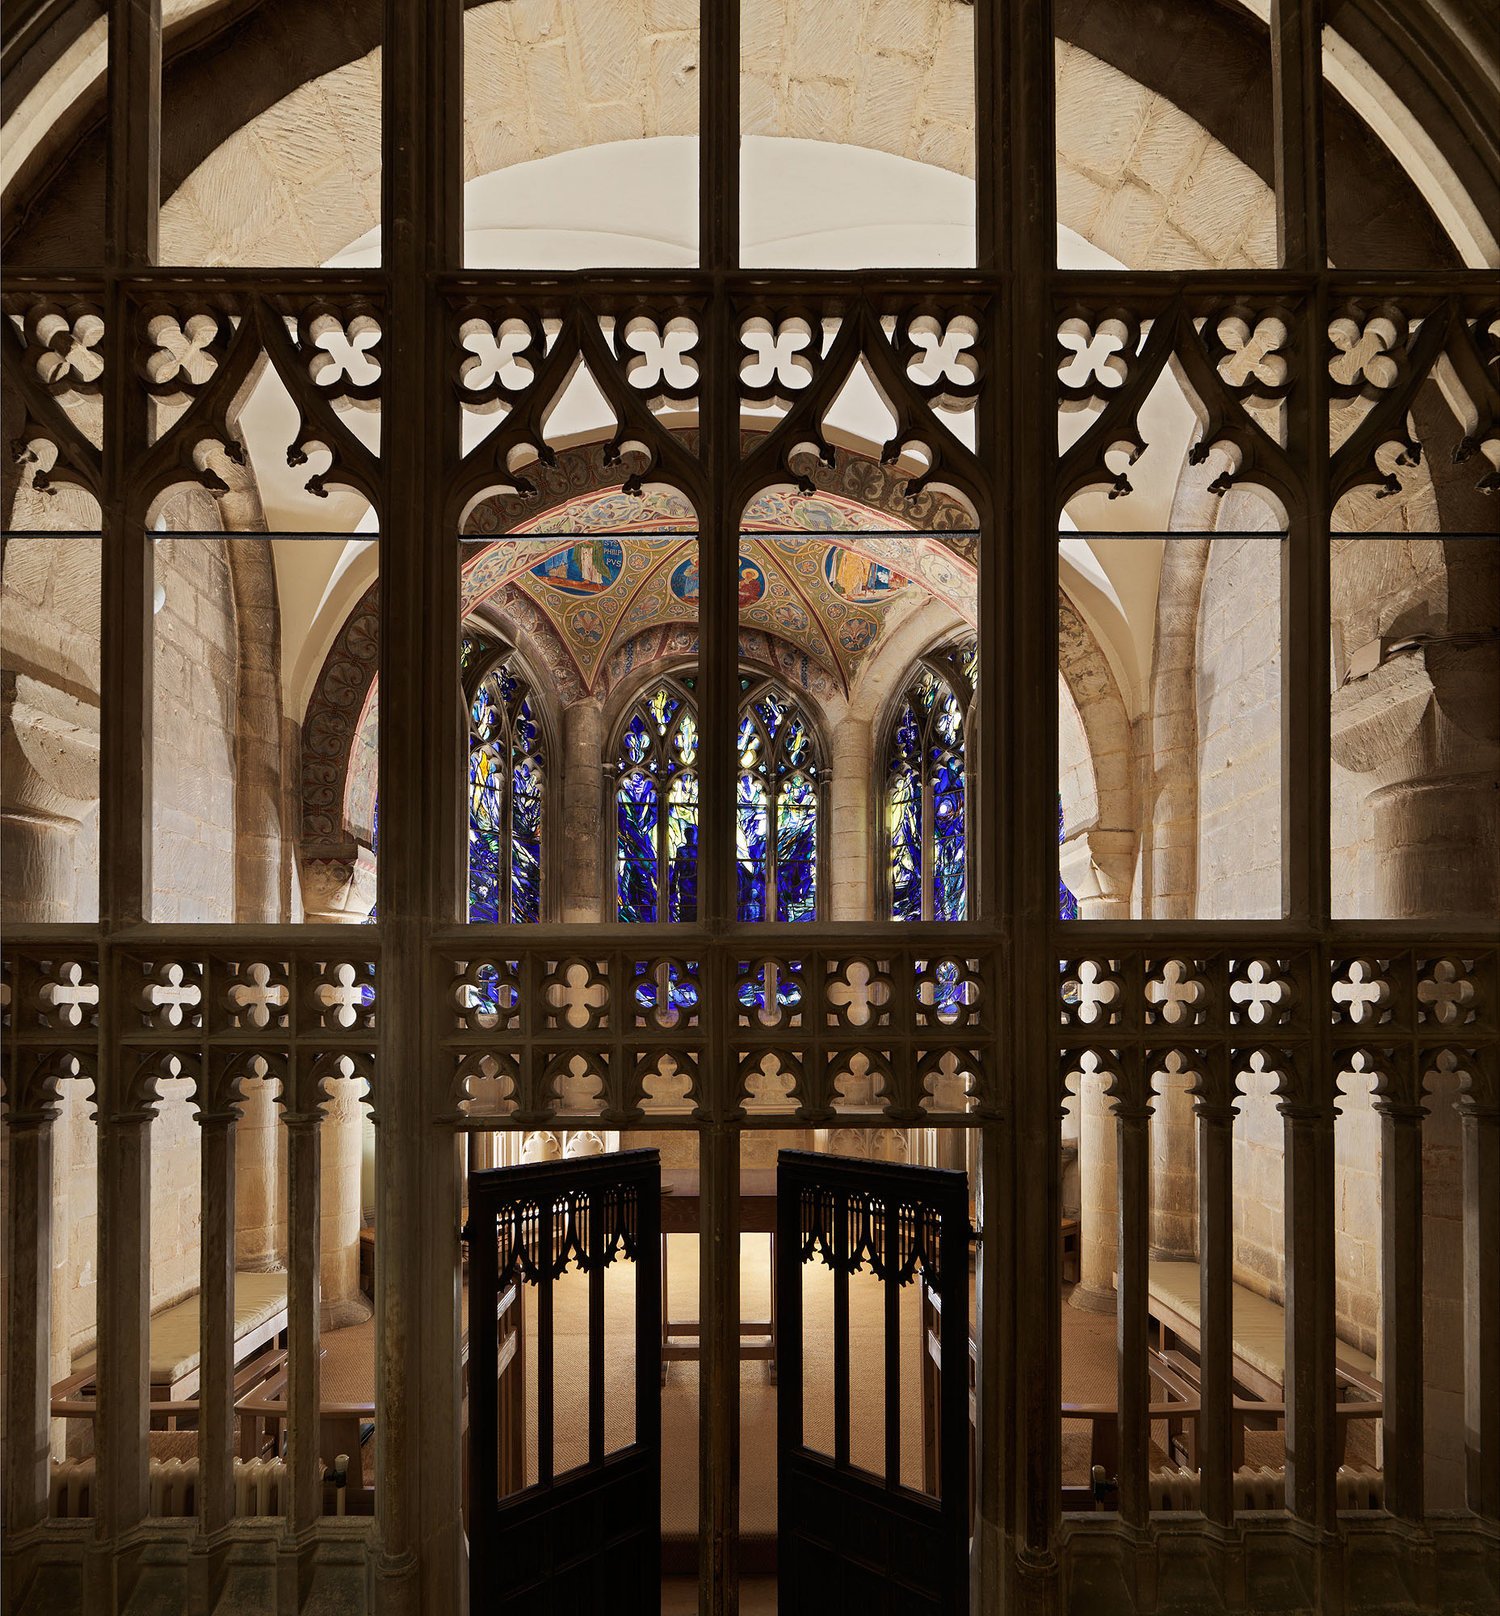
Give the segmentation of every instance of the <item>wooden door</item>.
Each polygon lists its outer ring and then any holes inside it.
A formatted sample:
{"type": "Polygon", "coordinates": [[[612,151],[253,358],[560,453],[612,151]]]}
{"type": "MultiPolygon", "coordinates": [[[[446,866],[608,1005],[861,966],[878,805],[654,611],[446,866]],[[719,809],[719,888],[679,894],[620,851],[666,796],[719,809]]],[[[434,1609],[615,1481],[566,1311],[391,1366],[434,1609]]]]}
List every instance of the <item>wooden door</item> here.
{"type": "Polygon", "coordinates": [[[469,1177],[469,1487],[470,1609],[473,1616],[655,1616],[660,1604],[660,1170],[656,1150],[635,1150],[603,1156],[474,1172],[469,1177]],[[606,1288],[611,1270],[634,1279],[633,1296],[610,1305],[617,1322],[626,1303],[625,1327],[611,1334],[606,1322],[606,1288]],[[578,1336],[586,1335],[587,1367],[582,1373],[578,1336]],[[535,1329],[517,1322],[522,1313],[533,1316],[535,1329]],[[568,1438],[559,1442],[559,1412],[568,1438]]]}
{"type": "Polygon", "coordinates": [[[778,1567],[780,1616],[964,1616],[968,1609],[969,1461],[969,1232],[966,1176],[960,1173],[785,1150],[779,1155],[777,1256],[778,1398],[778,1567]],[[919,1389],[930,1368],[925,1336],[932,1314],[920,1304],[924,1283],[943,1303],[937,1329],[935,1424],[924,1436],[919,1389]],[[832,1292],[826,1336],[819,1328],[803,1339],[810,1313],[803,1279],[832,1292]],[[877,1369],[857,1377],[852,1350],[852,1327],[877,1369]],[[831,1337],[831,1375],[824,1374],[827,1338],[831,1337]],[[851,1324],[851,1286],[861,1291],[851,1324]],[[824,1420],[825,1385],[832,1406],[824,1420]],[[805,1274],[815,1264],[829,1272],[805,1274]]]}

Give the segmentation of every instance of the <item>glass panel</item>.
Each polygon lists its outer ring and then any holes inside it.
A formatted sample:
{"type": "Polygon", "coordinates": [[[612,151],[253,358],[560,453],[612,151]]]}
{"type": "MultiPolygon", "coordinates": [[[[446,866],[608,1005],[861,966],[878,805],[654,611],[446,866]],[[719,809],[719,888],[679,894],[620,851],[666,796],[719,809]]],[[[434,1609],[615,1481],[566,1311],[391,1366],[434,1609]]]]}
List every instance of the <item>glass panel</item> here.
{"type": "Polygon", "coordinates": [[[695,0],[591,0],[583,6],[472,7],[465,13],[465,264],[471,268],[538,269],[688,267],[698,262],[698,6],[695,0]]]}
{"type": "Polygon", "coordinates": [[[174,50],[162,87],[162,170],[159,261],[168,265],[253,267],[379,264],[380,247],[382,60],[382,14],[365,12],[309,25],[308,36],[291,49],[278,15],[261,15],[236,32],[235,49],[174,50]]]}
{"type": "Polygon", "coordinates": [[[1277,536],[1233,534],[1199,538],[1064,538],[1060,546],[1058,779],[1062,813],[1059,878],[1085,919],[1275,919],[1283,915],[1283,541],[1277,536]]]}
{"type": "Polygon", "coordinates": [[[0,575],[0,668],[5,684],[3,723],[6,730],[4,813],[0,818],[1,916],[9,924],[94,921],[98,914],[100,694],[100,541],[93,537],[6,537],[3,565],[0,575]]]}
{"type": "Polygon", "coordinates": [[[1331,804],[1332,912],[1340,918],[1442,918],[1445,924],[1491,924],[1500,906],[1500,866],[1494,835],[1496,790],[1500,787],[1500,655],[1500,539],[1402,536],[1336,538],[1330,555],[1333,658],[1331,804]]]}
{"type": "Polygon", "coordinates": [[[825,0],[815,5],[787,5],[778,0],[748,0],[741,10],[741,262],[747,266],[831,269],[903,266],[973,266],[974,262],[974,9],[940,0],[825,0]]]}
{"type": "Polygon", "coordinates": [[[1269,34],[1253,15],[1210,7],[1177,11],[1154,27],[1126,31],[1086,6],[1059,18],[1060,35],[1055,42],[1058,262],[1061,268],[1199,269],[1276,266],[1275,198],[1270,183],[1272,106],[1269,34]],[[1193,67],[1213,61],[1212,83],[1193,67]]]}

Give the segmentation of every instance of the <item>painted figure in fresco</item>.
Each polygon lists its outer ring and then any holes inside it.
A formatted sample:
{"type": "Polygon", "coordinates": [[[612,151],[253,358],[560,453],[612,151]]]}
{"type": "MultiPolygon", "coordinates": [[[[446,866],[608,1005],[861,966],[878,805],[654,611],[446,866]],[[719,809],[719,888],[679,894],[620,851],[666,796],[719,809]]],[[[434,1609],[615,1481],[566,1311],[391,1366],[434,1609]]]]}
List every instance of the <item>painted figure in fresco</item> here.
{"type": "Polygon", "coordinates": [[[761,599],[765,591],[765,576],[758,564],[748,557],[742,555],[739,560],[738,585],[738,602],[741,610],[754,604],[761,599]]]}

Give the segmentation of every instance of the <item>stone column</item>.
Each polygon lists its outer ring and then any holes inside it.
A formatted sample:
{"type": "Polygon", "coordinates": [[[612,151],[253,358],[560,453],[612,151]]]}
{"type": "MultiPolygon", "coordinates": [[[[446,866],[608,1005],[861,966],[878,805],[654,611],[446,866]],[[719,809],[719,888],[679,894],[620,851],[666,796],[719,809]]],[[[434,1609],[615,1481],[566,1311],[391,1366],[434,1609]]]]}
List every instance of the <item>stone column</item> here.
{"type": "Polygon", "coordinates": [[[598,698],[586,698],[570,705],[563,714],[561,787],[562,801],[560,857],[548,861],[559,888],[559,901],[547,905],[566,923],[597,923],[604,919],[601,874],[604,727],[602,706],[598,698]]]}
{"type": "Polygon", "coordinates": [[[1192,1259],[1197,1255],[1197,1162],[1193,1098],[1189,1074],[1168,1069],[1161,1072],[1151,1131],[1151,1254],[1153,1258],[1192,1259]]]}
{"type": "Polygon", "coordinates": [[[234,1232],[236,1269],[266,1272],[283,1266],[285,1233],[284,1216],[279,1206],[280,1151],[279,1146],[279,1121],[275,1097],[275,1080],[270,1078],[245,1078],[240,1086],[243,1099],[240,1116],[233,1129],[237,1207],[237,1217],[234,1232]]]}
{"type": "Polygon", "coordinates": [[[1069,1298],[1071,1305],[1087,1311],[1110,1313],[1116,1308],[1115,1274],[1117,1265],[1117,1128],[1103,1076],[1088,1072],[1081,1078],[1078,1098],[1080,1213],[1080,1277],[1069,1298]]]}
{"type": "Polygon", "coordinates": [[[361,1224],[361,1195],[363,1124],[359,1078],[331,1078],[326,1085],[331,1097],[324,1107],[318,1129],[320,1192],[319,1243],[319,1268],[321,1291],[320,1328],[329,1331],[367,1320],[372,1312],[359,1287],[359,1240],[361,1224]]]}
{"type": "Polygon", "coordinates": [[[235,738],[235,918],[241,922],[279,922],[290,918],[289,872],[285,871],[282,808],[282,712],[280,674],[280,619],[269,539],[228,544],[227,550],[235,610],[238,657],[238,711],[235,738]]]}
{"type": "Polygon", "coordinates": [[[823,856],[827,863],[824,890],[827,895],[828,919],[868,921],[874,915],[874,886],[876,829],[880,822],[880,805],[875,796],[872,724],[846,716],[835,729],[827,790],[823,856]]]}
{"type": "Polygon", "coordinates": [[[12,1534],[37,1525],[46,1518],[51,1451],[50,1418],[52,1307],[52,1238],[53,1120],[56,1109],[39,1083],[26,1085],[36,1103],[28,1103],[16,1092],[9,1096],[8,1119],[5,1372],[4,1524],[12,1534]]]}
{"type": "Polygon", "coordinates": [[[99,772],[99,712],[97,704],[28,677],[7,672],[0,676],[0,778],[5,782],[0,813],[0,866],[6,870],[4,916],[11,923],[79,921],[96,914],[97,897],[81,898],[78,881],[80,824],[97,803],[99,772]]]}
{"type": "Polygon", "coordinates": [[[1492,1065],[1470,1069],[1465,1075],[1460,1106],[1463,1134],[1464,1236],[1463,1240],[1464,1396],[1464,1440],[1468,1509],[1492,1522],[1500,1519],[1500,1245],[1494,1234],[1500,1223],[1500,1079],[1492,1065]]]}
{"type": "Polygon", "coordinates": [[[1336,551],[1333,579],[1336,627],[1342,637],[1345,667],[1332,701],[1333,760],[1364,784],[1374,858],[1361,872],[1360,914],[1380,918],[1491,916],[1500,908],[1500,822],[1495,811],[1495,787],[1500,768],[1500,710],[1494,697],[1500,678],[1500,571],[1493,547],[1432,539],[1345,544],[1336,551]]]}
{"type": "MultiPolygon", "coordinates": [[[[1117,1264],[1117,1129],[1103,1079],[1088,1073],[1081,1079],[1077,1102],[1080,1217],[1080,1277],[1069,1298],[1072,1305],[1088,1311],[1113,1312],[1116,1306],[1115,1275],[1117,1264]]],[[[1078,898],[1081,919],[1128,919],[1131,870],[1134,860],[1134,838],[1132,833],[1085,831],[1069,839],[1062,850],[1061,877],[1078,898]],[[1128,836],[1129,850],[1117,839],[1128,836]]]]}

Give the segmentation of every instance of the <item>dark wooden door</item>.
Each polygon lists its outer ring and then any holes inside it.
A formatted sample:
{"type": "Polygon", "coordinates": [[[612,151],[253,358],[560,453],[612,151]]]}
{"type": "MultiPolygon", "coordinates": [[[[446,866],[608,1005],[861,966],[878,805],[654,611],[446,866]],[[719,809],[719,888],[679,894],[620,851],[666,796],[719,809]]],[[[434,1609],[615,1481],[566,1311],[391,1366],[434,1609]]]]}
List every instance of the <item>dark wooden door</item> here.
{"type": "Polygon", "coordinates": [[[964,1616],[968,1609],[969,1460],[968,1201],[965,1174],[784,1150],[779,1157],[777,1254],[778,1402],[778,1567],[780,1616],[964,1616]],[[804,1271],[822,1264],[830,1274],[807,1276],[831,1291],[831,1375],[824,1374],[825,1336],[814,1330],[806,1351],[804,1271]],[[923,1432],[918,1387],[925,1377],[934,1397],[934,1418],[923,1432]],[[942,1303],[940,1322],[920,1303],[924,1283],[942,1303]],[[927,1329],[937,1332],[935,1364],[928,1359],[927,1329]],[[851,1322],[851,1286],[859,1284],[859,1305],[851,1322]],[[823,1389],[832,1398],[831,1419],[823,1419],[823,1389]],[[853,1353],[856,1334],[863,1346],[863,1372],[853,1353]],[[812,1423],[818,1423],[822,1447],[814,1443],[812,1423]],[[879,1382],[874,1408],[870,1382],[879,1382]]]}
{"type": "Polygon", "coordinates": [[[660,1604],[660,1169],[656,1150],[635,1150],[604,1156],[475,1172],[469,1177],[469,1483],[470,1609],[473,1616],[655,1616],[660,1604]],[[634,1293],[625,1328],[611,1336],[606,1319],[606,1284],[613,1265],[633,1269],[634,1293]],[[629,1353],[629,1378],[616,1371],[617,1396],[609,1406],[609,1359],[624,1363],[629,1353]],[[586,1333],[587,1367],[580,1374],[579,1332],[586,1333]],[[567,1348],[564,1369],[558,1370],[559,1346],[567,1348]],[[559,1441],[560,1415],[568,1440],[559,1441]]]}

